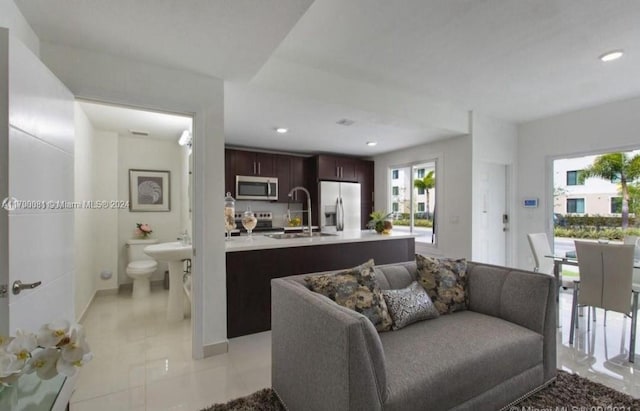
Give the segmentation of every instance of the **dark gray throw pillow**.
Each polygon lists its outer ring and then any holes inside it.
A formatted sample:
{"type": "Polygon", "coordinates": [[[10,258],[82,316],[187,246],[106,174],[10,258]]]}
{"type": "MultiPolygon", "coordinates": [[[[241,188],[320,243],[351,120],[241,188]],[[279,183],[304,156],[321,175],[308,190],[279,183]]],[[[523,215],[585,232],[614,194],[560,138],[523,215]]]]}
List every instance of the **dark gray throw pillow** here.
{"type": "Polygon", "coordinates": [[[439,312],[423,287],[414,280],[407,288],[394,290],[382,290],[382,294],[386,302],[388,310],[393,321],[393,330],[397,330],[415,322],[435,318],[439,316],[439,312]]]}
{"type": "Polygon", "coordinates": [[[376,280],[374,269],[374,261],[371,259],[366,263],[348,270],[339,272],[305,277],[310,290],[324,295],[342,306],[349,308],[366,316],[373,324],[378,331],[387,331],[391,329],[392,320],[388,312],[386,304],[376,280]]]}

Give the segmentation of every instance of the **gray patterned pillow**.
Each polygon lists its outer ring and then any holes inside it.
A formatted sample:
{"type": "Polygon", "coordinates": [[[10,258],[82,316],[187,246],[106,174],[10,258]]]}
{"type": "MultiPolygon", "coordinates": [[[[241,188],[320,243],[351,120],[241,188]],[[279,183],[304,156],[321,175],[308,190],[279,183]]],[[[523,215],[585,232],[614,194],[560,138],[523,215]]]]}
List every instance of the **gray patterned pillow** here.
{"type": "Polygon", "coordinates": [[[324,295],[342,306],[349,308],[366,316],[373,324],[378,331],[387,331],[391,329],[392,321],[380,289],[377,283],[374,271],[374,261],[371,259],[366,263],[345,271],[328,274],[309,276],[305,278],[310,290],[324,295]]]}
{"type": "Polygon", "coordinates": [[[435,318],[439,316],[438,311],[430,298],[422,286],[415,281],[406,288],[395,290],[383,290],[382,293],[393,322],[393,330],[397,330],[415,322],[435,318]]]}
{"type": "Polygon", "coordinates": [[[430,257],[416,254],[417,271],[419,283],[423,286],[434,303],[440,314],[447,314],[462,310],[466,310],[469,305],[469,296],[467,290],[467,279],[466,272],[467,264],[465,259],[457,259],[430,257]]]}

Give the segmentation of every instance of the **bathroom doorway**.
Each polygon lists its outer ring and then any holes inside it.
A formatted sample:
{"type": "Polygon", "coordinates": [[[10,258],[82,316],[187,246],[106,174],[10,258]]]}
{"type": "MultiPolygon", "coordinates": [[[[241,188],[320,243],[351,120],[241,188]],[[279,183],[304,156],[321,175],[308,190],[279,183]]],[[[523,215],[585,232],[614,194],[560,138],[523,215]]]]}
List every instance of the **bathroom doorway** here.
{"type": "Polygon", "coordinates": [[[168,276],[169,266],[163,259],[155,259],[143,252],[145,247],[154,243],[189,243],[192,235],[192,175],[193,163],[191,136],[194,121],[191,116],[112,105],[77,99],[75,106],[76,149],[74,174],[75,190],[75,293],[76,316],[84,324],[89,340],[101,340],[97,347],[93,347],[96,365],[89,364],[77,386],[78,395],[95,395],[100,385],[92,386],[91,372],[99,372],[102,365],[113,369],[117,363],[120,369],[113,371],[114,384],[118,379],[131,380],[131,370],[136,369],[155,380],[171,376],[170,362],[184,362],[191,358],[192,338],[190,288],[190,264],[184,261],[180,275],[168,276]],[[124,340],[133,352],[121,354],[112,348],[110,337],[113,345],[124,340]],[[170,294],[179,290],[179,319],[174,305],[169,307],[170,294]],[[168,318],[169,311],[173,311],[172,318],[168,318]]]}

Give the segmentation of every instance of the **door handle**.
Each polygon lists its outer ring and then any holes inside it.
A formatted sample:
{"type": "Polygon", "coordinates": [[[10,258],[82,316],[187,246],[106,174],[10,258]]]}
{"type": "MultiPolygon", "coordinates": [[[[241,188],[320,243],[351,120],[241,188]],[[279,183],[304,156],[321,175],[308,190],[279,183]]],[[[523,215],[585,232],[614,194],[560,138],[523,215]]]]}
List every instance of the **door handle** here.
{"type": "Polygon", "coordinates": [[[256,172],[256,163],[254,160],[253,165],[253,173],[254,175],[258,174],[256,172]]]}
{"type": "Polygon", "coordinates": [[[258,175],[261,175],[261,164],[262,163],[258,162],[258,175]]]}
{"type": "Polygon", "coordinates": [[[43,282],[39,281],[32,283],[28,283],[30,284],[23,283],[19,280],[13,282],[12,289],[12,291],[14,295],[19,295],[22,290],[29,289],[33,289],[39,286],[43,282]]]}

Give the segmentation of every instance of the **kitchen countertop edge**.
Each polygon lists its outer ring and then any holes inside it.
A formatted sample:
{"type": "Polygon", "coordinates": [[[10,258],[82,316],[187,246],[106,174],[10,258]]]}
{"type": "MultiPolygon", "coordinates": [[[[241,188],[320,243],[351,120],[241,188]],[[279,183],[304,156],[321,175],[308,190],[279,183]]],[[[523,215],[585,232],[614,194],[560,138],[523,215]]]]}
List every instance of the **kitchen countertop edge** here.
{"type": "Polygon", "coordinates": [[[308,238],[284,239],[276,239],[254,234],[253,239],[249,241],[247,237],[234,237],[229,241],[225,241],[225,252],[236,252],[258,250],[281,248],[291,248],[309,246],[317,246],[333,244],[376,241],[381,241],[403,239],[416,238],[417,234],[405,233],[399,233],[393,232],[389,234],[378,234],[369,230],[353,231],[340,233],[336,236],[328,236],[308,238]]]}

